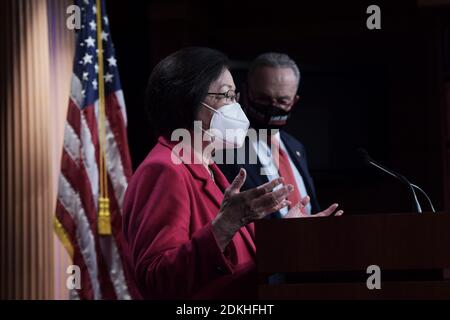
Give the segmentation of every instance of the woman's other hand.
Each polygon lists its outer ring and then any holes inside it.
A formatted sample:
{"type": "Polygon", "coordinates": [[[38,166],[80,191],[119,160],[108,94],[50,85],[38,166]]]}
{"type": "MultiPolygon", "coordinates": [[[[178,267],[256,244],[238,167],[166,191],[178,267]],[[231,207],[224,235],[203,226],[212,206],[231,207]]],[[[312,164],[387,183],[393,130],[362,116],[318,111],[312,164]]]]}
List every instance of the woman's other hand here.
{"type": "Polygon", "coordinates": [[[310,202],[310,196],[306,196],[301,199],[301,201],[291,208],[285,217],[286,218],[301,218],[320,217],[324,217],[329,216],[335,213],[335,216],[339,216],[343,214],[344,212],[343,210],[339,210],[336,212],[338,205],[337,203],[333,204],[329,207],[327,209],[315,214],[308,214],[305,210],[306,205],[310,202]]]}

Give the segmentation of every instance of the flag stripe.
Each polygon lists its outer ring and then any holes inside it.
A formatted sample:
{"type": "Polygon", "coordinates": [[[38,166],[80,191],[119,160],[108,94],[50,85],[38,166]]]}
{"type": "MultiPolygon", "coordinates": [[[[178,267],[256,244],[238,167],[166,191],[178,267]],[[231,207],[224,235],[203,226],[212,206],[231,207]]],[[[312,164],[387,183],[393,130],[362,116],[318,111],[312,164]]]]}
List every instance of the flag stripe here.
{"type": "Polygon", "coordinates": [[[73,188],[79,192],[77,192],[80,196],[80,200],[87,218],[92,229],[95,228],[96,218],[96,210],[94,202],[92,198],[91,193],[89,182],[86,172],[83,167],[77,165],[66,151],[67,150],[63,149],[62,158],[61,171],[64,177],[73,188]]]}
{"type": "Polygon", "coordinates": [[[75,191],[63,175],[61,174],[59,178],[59,184],[60,186],[58,194],[58,200],[77,225],[76,232],[76,236],[82,255],[90,276],[94,299],[101,299],[101,294],[98,279],[98,265],[94,237],[81,202],[79,194],[75,191]]]}
{"type": "MultiPolygon", "coordinates": [[[[77,225],[71,217],[71,216],[63,206],[59,200],[57,200],[56,209],[56,217],[63,227],[66,233],[72,244],[74,253],[72,258],[74,264],[80,267],[81,275],[81,285],[83,290],[79,290],[79,298],[84,299],[94,299],[93,292],[91,281],[89,274],[88,268],[81,254],[81,250],[79,244],[76,234],[77,225]]],[[[70,291],[76,291],[75,289],[70,291]]]]}
{"type": "Polygon", "coordinates": [[[69,104],[67,118],[67,122],[69,122],[75,133],[79,136],[81,125],[81,117],[80,110],[79,106],[77,106],[76,102],[70,98],[69,100],[69,104]]]}
{"type": "Polygon", "coordinates": [[[97,157],[96,147],[98,142],[94,140],[85,117],[83,113],[81,116],[81,130],[82,152],[82,156],[83,164],[87,174],[89,181],[91,189],[92,195],[95,211],[97,211],[98,202],[99,196],[99,174],[96,157],[97,157]]]}
{"type": "Polygon", "coordinates": [[[81,142],[77,134],[73,128],[70,124],[71,123],[66,122],[64,132],[64,140],[63,145],[64,149],[69,155],[73,160],[74,162],[78,163],[80,159],[81,142]]]}
{"type": "MultiPolygon", "coordinates": [[[[122,112],[118,112],[120,111],[119,102],[115,95],[109,95],[106,100],[110,107],[106,111],[107,118],[109,122],[109,127],[112,132],[114,135],[114,141],[117,146],[118,154],[120,157],[124,174],[128,183],[128,178],[131,177],[132,172],[131,171],[132,166],[131,163],[131,159],[128,150],[128,145],[127,136],[121,133],[126,132],[126,127],[122,112]]],[[[122,207],[122,202],[120,204],[122,207]]]]}
{"type": "Polygon", "coordinates": [[[114,192],[116,198],[120,206],[122,206],[126,188],[127,186],[127,180],[125,176],[120,155],[116,141],[114,138],[109,121],[106,121],[106,151],[105,149],[107,160],[107,169],[110,180],[111,179],[114,192]]]}
{"type": "Polygon", "coordinates": [[[115,92],[115,94],[118,104],[119,105],[123,121],[124,126],[127,126],[128,119],[127,118],[125,103],[124,99],[123,92],[122,90],[119,90],[115,92]]]}
{"type": "Polygon", "coordinates": [[[81,107],[83,103],[82,86],[82,84],[80,80],[76,74],[72,74],[71,91],[71,100],[79,107],[81,107]]]}

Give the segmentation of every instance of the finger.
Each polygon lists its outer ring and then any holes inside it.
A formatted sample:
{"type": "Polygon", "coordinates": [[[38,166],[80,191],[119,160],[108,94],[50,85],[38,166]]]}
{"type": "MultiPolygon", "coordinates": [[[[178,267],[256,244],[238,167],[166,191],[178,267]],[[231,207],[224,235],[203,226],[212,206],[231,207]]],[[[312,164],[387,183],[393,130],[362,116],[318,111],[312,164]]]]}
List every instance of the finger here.
{"type": "Polygon", "coordinates": [[[291,207],[290,211],[300,210],[303,206],[301,202],[298,202],[297,204],[291,207]]]}
{"type": "Polygon", "coordinates": [[[263,195],[267,193],[272,191],[275,187],[283,183],[284,179],[280,177],[257,187],[249,190],[245,192],[247,197],[251,200],[254,199],[258,198],[263,195]]]}
{"type": "Polygon", "coordinates": [[[245,182],[246,178],[246,170],[242,168],[241,168],[238,174],[234,179],[228,188],[227,187],[226,193],[233,194],[238,193],[245,182]]]}
{"type": "Polygon", "coordinates": [[[306,209],[300,201],[296,206],[291,207],[288,213],[285,217],[288,218],[301,218],[310,217],[310,216],[306,211],[306,209]]]}
{"type": "Polygon", "coordinates": [[[303,206],[307,206],[310,201],[310,197],[308,196],[306,196],[301,199],[301,203],[303,206]]]}
{"type": "Polygon", "coordinates": [[[257,188],[265,190],[266,194],[268,192],[271,192],[275,187],[284,182],[284,178],[283,177],[279,177],[279,178],[273,180],[257,187],[257,188]]]}
{"type": "Polygon", "coordinates": [[[241,219],[245,224],[250,223],[256,220],[261,219],[274,212],[278,211],[287,206],[291,206],[291,202],[288,200],[283,200],[278,206],[270,208],[264,208],[257,210],[253,210],[254,214],[252,214],[241,219]]]}
{"type": "Polygon", "coordinates": [[[295,218],[300,216],[301,212],[301,206],[302,206],[301,202],[298,202],[297,204],[290,208],[288,212],[285,217],[286,218],[295,218]]]}
{"type": "Polygon", "coordinates": [[[255,211],[260,211],[265,210],[279,206],[281,202],[287,198],[287,197],[294,189],[293,185],[288,185],[274,191],[267,193],[252,201],[251,206],[255,211]]]}
{"type": "Polygon", "coordinates": [[[343,215],[344,211],[342,210],[340,210],[336,212],[335,216],[339,216],[343,215]]]}
{"type": "Polygon", "coordinates": [[[339,204],[335,203],[325,210],[315,215],[315,216],[320,217],[328,216],[330,215],[337,209],[338,205],[339,204]]]}
{"type": "Polygon", "coordinates": [[[286,207],[291,205],[291,202],[288,200],[284,200],[274,207],[265,208],[261,209],[260,214],[261,215],[264,217],[274,212],[276,212],[286,207]]]}

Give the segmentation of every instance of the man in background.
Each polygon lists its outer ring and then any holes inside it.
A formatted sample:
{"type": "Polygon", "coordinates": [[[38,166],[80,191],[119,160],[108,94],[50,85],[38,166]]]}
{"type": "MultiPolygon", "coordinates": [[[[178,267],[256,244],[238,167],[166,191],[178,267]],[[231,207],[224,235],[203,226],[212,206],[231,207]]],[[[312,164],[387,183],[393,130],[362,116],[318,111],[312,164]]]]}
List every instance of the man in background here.
{"type": "MultiPolygon", "coordinates": [[[[306,156],[305,148],[302,143],[292,136],[282,130],[290,116],[293,109],[299,100],[298,91],[300,80],[300,72],[296,63],[286,54],[270,52],[262,54],[253,61],[248,72],[247,84],[243,86],[242,94],[243,96],[242,103],[251,126],[254,130],[267,129],[267,135],[258,134],[255,139],[247,139],[243,151],[245,155],[245,163],[239,164],[236,157],[233,164],[226,163],[219,165],[228,180],[232,181],[242,166],[247,172],[247,179],[241,190],[250,189],[279,177],[283,177],[286,184],[291,184],[296,188],[288,199],[293,205],[300,204],[302,216],[307,216],[315,213],[319,216],[332,214],[336,210],[338,205],[334,204],[327,209],[321,212],[312,178],[309,172],[306,156]],[[256,163],[249,161],[252,151],[257,155],[256,163]],[[273,150],[277,150],[279,154],[272,154],[273,150]]],[[[290,207],[271,214],[272,218],[280,218],[287,217],[290,207]]],[[[335,215],[339,215],[344,212],[340,209],[335,215]]]]}

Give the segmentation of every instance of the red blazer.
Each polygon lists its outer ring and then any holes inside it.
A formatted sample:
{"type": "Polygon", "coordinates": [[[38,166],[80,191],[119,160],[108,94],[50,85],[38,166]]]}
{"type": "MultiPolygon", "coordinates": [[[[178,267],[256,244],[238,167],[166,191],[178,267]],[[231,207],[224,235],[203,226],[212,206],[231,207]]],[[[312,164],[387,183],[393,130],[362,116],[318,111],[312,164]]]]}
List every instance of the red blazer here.
{"type": "Polygon", "coordinates": [[[127,272],[133,276],[143,298],[152,299],[223,299],[256,298],[255,246],[253,225],[246,226],[238,232],[222,254],[212,232],[211,222],[218,213],[223,197],[223,191],[229,183],[215,164],[211,166],[215,176],[215,183],[202,164],[174,164],[171,159],[171,150],[175,144],[160,137],[158,142],[134,174],[128,186],[124,203],[123,229],[126,243],[125,250],[127,272]]]}

